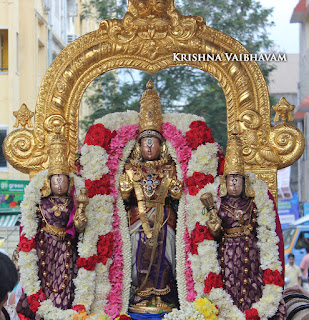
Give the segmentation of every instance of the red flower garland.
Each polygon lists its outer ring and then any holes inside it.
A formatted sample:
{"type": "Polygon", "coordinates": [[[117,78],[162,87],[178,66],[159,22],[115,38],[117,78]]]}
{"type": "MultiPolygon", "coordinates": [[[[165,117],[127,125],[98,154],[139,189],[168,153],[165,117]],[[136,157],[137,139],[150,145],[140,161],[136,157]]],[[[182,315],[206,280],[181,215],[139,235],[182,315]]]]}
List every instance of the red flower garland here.
{"type": "Polygon", "coordinates": [[[212,289],[213,288],[222,288],[223,286],[223,282],[221,278],[221,275],[215,274],[217,273],[210,272],[204,282],[204,293],[208,294],[212,289]]]}
{"type": "Polygon", "coordinates": [[[278,286],[284,286],[284,280],[281,275],[279,271],[277,270],[272,271],[272,270],[268,268],[264,272],[263,280],[265,284],[274,284],[278,286]]]}
{"type": "Polygon", "coordinates": [[[204,144],[208,142],[210,143],[214,143],[214,139],[211,133],[211,131],[204,121],[194,121],[190,124],[189,128],[192,129],[186,133],[186,138],[189,144],[193,150],[196,150],[199,146],[204,144]]]}
{"type": "Polygon", "coordinates": [[[111,132],[109,129],[105,128],[103,124],[98,123],[90,127],[87,133],[85,138],[84,143],[88,145],[100,146],[106,150],[109,148],[110,140],[114,137],[115,137],[116,133],[115,131],[111,132]]]}
{"type": "Polygon", "coordinates": [[[85,312],[86,310],[84,305],[79,304],[77,305],[76,305],[70,309],[77,311],[78,312],[85,312]]]}
{"type": "Polygon", "coordinates": [[[36,313],[41,305],[40,301],[41,302],[42,302],[46,300],[46,295],[43,293],[42,288],[38,291],[38,292],[27,297],[27,300],[33,313],[36,313]]]}
{"type": "Polygon", "coordinates": [[[99,236],[99,239],[97,243],[97,254],[93,255],[90,257],[86,259],[87,258],[78,258],[77,262],[77,266],[80,268],[82,267],[89,271],[93,271],[95,268],[96,264],[101,262],[105,265],[108,259],[112,256],[113,250],[113,241],[114,237],[112,232],[111,232],[105,235],[99,236]]]}
{"type": "Polygon", "coordinates": [[[260,320],[260,317],[259,317],[257,309],[253,308],[251,309],[245,310],[244,313],[246,317],[246,320],[260,320]]]}
{"type": "Polygon", "coordinates": [[[93,271],[95,268],[96,264],[98,260],[97,255],[93,255],[87,259],[85,258],[81,258],[79,257],[77,261],[77,265],[79,268],[83,267],[85,269],[89,271],[93,271]]]}
{"type": "Polygon", "coordinates": [[[18,245],[19,250],[25,252],[29,252],[33,249],[36,249],[36,243],[34,238],[33,238],[29,240],[24,236],[26,235],[21,235],[20,237],[20,241],[18,245]]]}
{"type": "Polygon", "coordinates": [[[110,186],[110,179],[108,174],[105,174],[98,180],[93,181],[89,179],[88,178],[85,182],[85,186],[88,190],[88,194],[89,198],[91,198],[95,195],[105,195],[103,194],[109,195],[111,191],[110,186]]]}
{"type": "Polygon", "coordinates": [[[197,248],[197,244],[205,240],[214,240],[213,236],[211,235],[207,226],[202,225],[197,222],[195,227],[193,231],[191,232],[190,243],[190,252],[193,254],[198,254],[197,248]]]}
{"type": "Polygon", "coordinates": [[[111,232],[105,235],[99,236],[99,239],[97,243],[98,262],[102,262],[105,265],[109,257],[110,258],[112,256],[113,250],[113,238],[114,240],[113,233],[111,232]]]}
{"type": "Polygon", "coordinates": [[[215,182],[214,181],[214,177],[211,175],[210,174],[206,175],[204,173],[198,172],[194,172],[192,176],[188,178],[187,183],[190,195],[196,195],[206,184],[215,182]]]}

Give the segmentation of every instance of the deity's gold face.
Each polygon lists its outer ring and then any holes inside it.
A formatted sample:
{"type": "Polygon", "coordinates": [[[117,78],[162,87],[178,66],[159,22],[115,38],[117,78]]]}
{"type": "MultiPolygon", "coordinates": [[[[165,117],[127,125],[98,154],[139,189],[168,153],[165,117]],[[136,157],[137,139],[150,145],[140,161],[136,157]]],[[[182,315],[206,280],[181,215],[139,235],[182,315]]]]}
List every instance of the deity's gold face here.
{"type": "Polygon", "coordinates": [[[238,198],[241,196],[243,189],[244,185],[243,176],[235,174],[230,174],[232,175],[227,175],[226,181],[227,191],[228,195],[234,198],[238,198]]]}
{"type": "Polygon", "coordinates": [[[52,193],[57,196],[61,196],[66,195],[69,185],[69,181],[68,176],[61,174],[56,174],[51,177],[51,183],[50,181],[52,193]]]}
{"type": "Polygon", "coordinates": [[[154,137],[145,137],[141,139],[141,154],[143,159],[148,161],[151,160],[155,160],[159,158],[160,152],[160,142],[158,138],[154,137]]]}

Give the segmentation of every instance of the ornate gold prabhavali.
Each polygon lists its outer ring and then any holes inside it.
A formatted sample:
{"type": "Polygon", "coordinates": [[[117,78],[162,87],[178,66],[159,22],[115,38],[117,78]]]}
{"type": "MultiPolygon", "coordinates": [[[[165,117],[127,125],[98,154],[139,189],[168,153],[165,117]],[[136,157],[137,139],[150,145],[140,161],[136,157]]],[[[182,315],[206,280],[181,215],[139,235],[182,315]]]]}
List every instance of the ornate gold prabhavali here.
{"type": "MultiPolygon", "coordinates": [[[[290,165],[300,157],[304,149],[304,137],[298,129],[285,121],[289,118],[290,107],[284,99],[275,107],[283,122],[271,128],[269,94],[265,80],[256,61],[238,61],[225,59],[225,53],[232,53],[237,55],[250,53],[238,41],[227,35],[206,25],[202,17],[190,16],[182,16],[175,7],[173,0],[152,1],[148,0],[129,0],[128,10],[122,19],[102,20],[99,29],[83,36],[69,44],[55,59],[47,71],[41,85],[36,106],[34,131],[24,128],[16,130],[9,134],[4,143],[4,152],[10,164],[17,169],[32,176],[48,166],[47,146],[52,136],[58,133],[64,134],[69,144],[69,161],[71,169],[74,170],[75,154],[78,148],[78,114],[81,98],[88,85],[98,76],[108,71],[119,68],[135,68],[152,74],[168,67],[185,66],[194,67],[209,73],[219,82],[225,95],[227,110],[227,133],[229,137],[235,127],[242,139],[246,171],[254,172],[268,184],[271,191],[275,196],[277,183],[276,170],[290,165]],[[222,57],[222,61],[204,61],[200,59],[174,59],[177,53],[186,54],[203,54],[222,57]]],[[[208,119],[210,126],[212,119],[208,119]]]]}

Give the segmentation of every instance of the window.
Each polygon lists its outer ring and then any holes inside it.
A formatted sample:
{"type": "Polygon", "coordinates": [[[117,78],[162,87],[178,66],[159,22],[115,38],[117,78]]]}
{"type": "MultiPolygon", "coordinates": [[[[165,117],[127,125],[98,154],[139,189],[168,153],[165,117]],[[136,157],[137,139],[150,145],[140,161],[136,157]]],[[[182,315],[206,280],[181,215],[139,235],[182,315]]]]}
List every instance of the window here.
{"type": "Polygon", "coordinates": [[[2,30],[4,29],[0,30],[0,72],[8,72],[8,30],[2,30]]]}
{"type": "Polygon", "coordinates": [[[16,70],[18,74],[20,71],[20,47],[19,34],[17,31],[16,36],[16,70]]]}
{"type": "MultiPolygon", "coordinates": [[[[0,169],[7,169],[7,167],[8,165],[3,153],[3,149],[1,147],[0,149],[0,169]]],[[[1,127],[0,130],[0,143],[2,147],[3,145],[4,140],[7,135],[7,128],[1,127]]]]}

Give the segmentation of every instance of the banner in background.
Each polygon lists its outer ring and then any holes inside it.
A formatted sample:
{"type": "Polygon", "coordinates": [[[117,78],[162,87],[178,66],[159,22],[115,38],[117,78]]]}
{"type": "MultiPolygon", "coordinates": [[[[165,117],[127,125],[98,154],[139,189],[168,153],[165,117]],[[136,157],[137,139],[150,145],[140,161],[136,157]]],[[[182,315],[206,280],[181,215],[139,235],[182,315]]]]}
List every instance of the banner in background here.
{"type": "Polygon", "coordinates": [[[25,180],[0,180],[0,210],[3,211],[9,211],[7,212],[15,211],[19,211],[20,209],[20,204],[23,199],[25,186],[29,184],[29,181],[25,180]]]}
{"type": "Polygon", "coordinates": [[[298,195],[296,192],[292,194],[292,199],[290,199],[278,200],[278,211],[282,229],[284,229],[291,223],[292,223],[299,218],[299,210],[298,195]]]}

